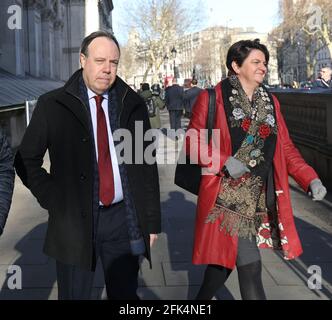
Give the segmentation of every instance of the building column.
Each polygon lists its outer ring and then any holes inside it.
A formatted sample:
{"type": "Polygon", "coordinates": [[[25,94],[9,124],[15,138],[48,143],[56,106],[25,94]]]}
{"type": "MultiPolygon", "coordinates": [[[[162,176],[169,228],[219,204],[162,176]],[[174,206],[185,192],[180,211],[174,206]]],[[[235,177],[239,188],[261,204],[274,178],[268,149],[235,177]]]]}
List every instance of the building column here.
{"type": "Polygon", "coordinates": [[[64,26],[65,12],[65,8],[63,3],[61,0],[57,0],[56,17],[54,23],[54,67],[55,65],[54,72],[54,78],[58,80],[62,79],[61,72],[61,66],[64,64],[65,60],[62,56],[62,52],[64,45],[65,41],[64,36],[64,26]]]}
{"type": "Polygon", "coordinates": [[[41,24],[42,42],[42,46],[43,66],[41,70],[41,75],[48,78],[54,78],[54,72],[53,74],[54,66],[53,68],[54,58],[54,51],[53,53],[54,46],[54,42],[53,25],[52,21],[54,18],[54,13],[52,9],[49,4],[41,11],[41,24]]]}
{"type": "Polygon", "coordinates": [[[85,3],[85,32],[84,36],[86,36],[95,31],[101,30],[100,29],[99,11],[98,0],[86,0],[85,3]]]}
{"type": "Polygon", "coordinates": [[[28,1],[27,16],[27,30],[28,40],[29,72],[32,76],[39,77],[41,73],[41,65],[43,65],[42,56],[42,45],[41,22],[41,12],[40,12],[43,7],[43,2],[38,0],[36,1],[30,0],[28,1]]]}

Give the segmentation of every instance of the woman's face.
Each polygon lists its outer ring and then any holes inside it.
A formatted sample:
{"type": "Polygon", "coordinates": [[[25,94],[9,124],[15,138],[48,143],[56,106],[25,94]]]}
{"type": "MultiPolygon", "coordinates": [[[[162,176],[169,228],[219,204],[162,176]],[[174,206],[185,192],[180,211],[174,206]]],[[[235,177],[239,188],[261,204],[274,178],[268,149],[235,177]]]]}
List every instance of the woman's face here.
{"type": "Polygon", "coordinates": [[[258,87],[262,83],[267,72],[267,65],[264,53],[257,49],[253,49],[248,56],[244,61],[241,67],[238,66],[234,60],[232,66],[242,84],[249,85],[254,87],[258,87]]]}

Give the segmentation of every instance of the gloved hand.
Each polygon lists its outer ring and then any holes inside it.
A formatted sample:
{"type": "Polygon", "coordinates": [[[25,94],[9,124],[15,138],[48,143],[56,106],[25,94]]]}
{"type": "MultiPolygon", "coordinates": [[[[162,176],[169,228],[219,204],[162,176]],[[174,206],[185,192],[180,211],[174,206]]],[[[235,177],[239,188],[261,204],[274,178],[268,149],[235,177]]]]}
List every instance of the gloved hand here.
{"type": "Polygon", "coordinates": [[[313,179],[310,184],[311,194],[313,201],[319,201],[323,200],[327,192],[326,188],[323,185],[320,179],[313,179]]]}
{"type": "Polygon", "coordinates": [[[242,176],[247,172],[250,172],[250,169],[243,164],[242,162],[231,156],[231,157],[228,158],[225,163],[225,166],[230,176],[234,179],[240,178],[242,176]]]}

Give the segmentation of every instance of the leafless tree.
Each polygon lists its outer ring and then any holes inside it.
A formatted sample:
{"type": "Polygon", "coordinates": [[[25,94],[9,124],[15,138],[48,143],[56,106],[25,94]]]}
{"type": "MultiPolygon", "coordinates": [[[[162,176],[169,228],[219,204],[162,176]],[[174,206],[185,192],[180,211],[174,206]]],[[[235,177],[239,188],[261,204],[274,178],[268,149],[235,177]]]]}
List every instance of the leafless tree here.
{"type": "Polygon", "coordinates": [[[136,30],[140,38],[140,43],[136,45],[136,48],[131,48],[132,51],[136,53],[136,58],[142,60],[141,54],[144,52],[144,59],[146,63],[146,68],[143,81],[146,81],[147,75],[152,72],[154,76],[154,80],[157,80],[159,67],[163,64],[165,55],[169,55],[177,37],[197,27],[202,22],[203,10],[204,7],[201,0],[145,0],[137,0],[127,11],[125,20],[127,21],[127,30],[136,30]]]}
{"type": "Polygon", "coordinates": [[[121,46],[121,57],[118,71],[121,75],[124,80],[127,81],[131,78],[132,75],[135,71],[134,55],[131,49],[128,45],[124,45],[126,46],[121,46]]]}
{"type": "Polygon", "coordinates": [[[305,0],[289,1],[281,0],[280,13],[283,23],[274,32],[281,38],[291,43],[295,47],[299,44],[298,39],[302,40],[304,45],[306,54],[307,76],[309,78],[313,76],[317,53],[322,49],[327,47],[332,58],[332,4],[331,0],[305,0]]]}

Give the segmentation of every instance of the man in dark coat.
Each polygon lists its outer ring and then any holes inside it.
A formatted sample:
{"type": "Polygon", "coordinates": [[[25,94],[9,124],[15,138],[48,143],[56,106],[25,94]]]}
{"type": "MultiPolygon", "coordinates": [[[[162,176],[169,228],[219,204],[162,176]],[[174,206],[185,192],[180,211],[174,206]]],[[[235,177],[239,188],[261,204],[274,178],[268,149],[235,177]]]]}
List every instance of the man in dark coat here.
{"type": "Polygon", "coordinates": [[[13,156],[12,151],[4,134],[2,130],[0,130],[0,235],[3,233],[11,203],[12,199],[14,184],[15,173],[13,165],[13,156]]]}
{"type": "Polygon", "coordinates": [[[144,134],[150,127],[147,111],[143,100],[125,83],[116,74],[120,56],[119,44],[113,35],[99,30],[86,37],[82,42],[80,58],[82,68],[75,73],[62,88],[48,93],[40,97],[15,159],[16,170],[23,182],[31,191],[42,207],[49,211],[49,220],[44,252],[56,259],[59,299],[90,299],[96,261],[99,256],[103,266],[108,299],[138,299],[136,292],[138,284],[139,255],[143,254],[149,259],[151,266],[150,248],[161,229],[159,181],[156,162],[149,165],[141,155],[151,143],[143,141],[144,134]],[[121,151],[130,149],[135,159],[121,163],[117,146],[124,144],[115,138],[120,129],[130,133],[131,138],[124,141],[125,148],[121,151]],[[48,150],[50,160],[50,174],[42,167],[44,154],[48,150]],[[143,150],[135,150],[135,143],[143,146],[143,150]],[[142,128],[141,136],[137,134],[136,128],[142,128]]]}
{"type": "Polygon", "coordinates": [[[169,87],[166,88],[165,96],[165,100],[166,106],[169,112],[170,122],[170,128],[176,130],[181,128],[181,119],[183,111],[183,106],[184,108],[183,101],[184,89],[180,86],[177,83],[177,81],[175,77],[173,80],[173,85],[169,87]]]}
{"type": "Polygon", "coordinates": [[[184,93],[184,99],[187,110],[186,111],[187,117],[190,119],[192,111],[193,106],[199,94],[202,90],[202,89],[197,86],[198,83],[196,79],[193,79],[191,83],[191,87],[187,90],[184,93]]]}

